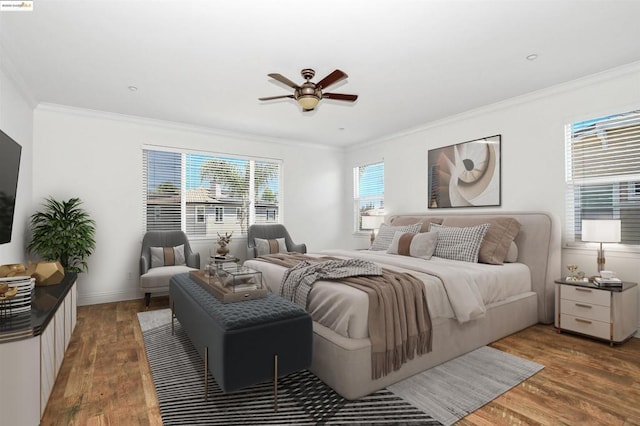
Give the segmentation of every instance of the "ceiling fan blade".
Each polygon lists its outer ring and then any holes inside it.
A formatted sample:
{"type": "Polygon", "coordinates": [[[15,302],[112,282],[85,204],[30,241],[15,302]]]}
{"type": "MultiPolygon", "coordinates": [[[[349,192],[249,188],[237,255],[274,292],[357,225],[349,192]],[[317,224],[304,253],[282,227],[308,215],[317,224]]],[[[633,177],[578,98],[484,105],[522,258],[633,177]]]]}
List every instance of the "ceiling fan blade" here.
{"type": "Polygon", "coordinates": [[[295,89],[299,89],[300,88],[298,85],[287,78],[278,73],[269,73],[268,76],[290,87],[295,89]]]}
{"type": "Polygon", "coordinates": [[[324,89],[348,77],[348,75],[342,71],[337,69],[328,75],[317,83],[316,86],[319,88],[324,89]]]}
{"type": "Polygon", "coordinates": [[[264,101],[279,99],[285,98],[289,98],[294,99],[294,96],[292,95],[281,95],[279,96],[264,97],[258,99],[264,101]]]}
{"type": "Polygon", "coordinates": [[[337,100],[353,102],[357,100],[358,99],[358,95],[347,94],[331,93],[323,93],[322,96],[324,98],[333,99],[337,100]]]}

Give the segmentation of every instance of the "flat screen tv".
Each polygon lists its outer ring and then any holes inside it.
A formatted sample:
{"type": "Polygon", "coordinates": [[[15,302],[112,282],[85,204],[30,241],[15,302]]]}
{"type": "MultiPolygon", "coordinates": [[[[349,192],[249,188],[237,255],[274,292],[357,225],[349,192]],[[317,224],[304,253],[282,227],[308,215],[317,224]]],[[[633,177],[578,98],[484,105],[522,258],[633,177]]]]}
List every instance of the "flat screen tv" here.
{"type": "Polygon", "coordinates": [[[11,241],[14,214],[19,171],[21,154],[21,146],[5,133],[0,130],[0,245],[11,241]]]}

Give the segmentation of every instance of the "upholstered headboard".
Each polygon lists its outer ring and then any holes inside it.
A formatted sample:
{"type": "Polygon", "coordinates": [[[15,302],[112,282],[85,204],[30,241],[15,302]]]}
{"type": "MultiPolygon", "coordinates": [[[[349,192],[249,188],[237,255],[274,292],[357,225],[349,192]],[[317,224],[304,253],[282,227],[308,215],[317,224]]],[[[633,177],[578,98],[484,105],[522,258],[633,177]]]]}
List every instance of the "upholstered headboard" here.
{"type": "Polygon", "coordinates": [[[557,219],[550,214],[542,212],[508,212],[473,214],[469,213],[445,213],[436,212],[427,214],[413,214],[391,215],[385,219],[388,224],[416,220],[414,223],[432,220],[439,224],[446,217],[457,216],[472,219],[486,219],[494,217],[513,217],[522,225],[515,239],[518,250],[518,262],[525,264],[531,269],[532,289],[538,296],[538,313],[539,321],[543,323],[550,323],[554,322],[555,290],[554,280],[561,276],[561,246],[560,227],[557,219]]]}

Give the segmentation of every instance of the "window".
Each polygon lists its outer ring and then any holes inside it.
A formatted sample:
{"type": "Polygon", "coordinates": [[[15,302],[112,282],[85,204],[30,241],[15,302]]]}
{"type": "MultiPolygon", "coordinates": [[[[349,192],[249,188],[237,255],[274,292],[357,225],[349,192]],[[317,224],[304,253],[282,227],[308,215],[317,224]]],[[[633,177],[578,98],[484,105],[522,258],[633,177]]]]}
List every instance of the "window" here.
{"type": "Polygon", "coordinates": [[[249,225],[258,222],[258,210],[264,207],[265,203],[277,212],[279,208],[281,161],[274,160],[238,158],[213,154],[187,152],[149,148],[143,150],[143,193],[146,230],[168,230],[175,229],[185,231],[190,238],[195,237],[210,238],[217,237],[217,233],[233,232],[237,235],[246,234],[249,225]]]}
{"type": "Polygon", "coordinates": [[[621,219],[621,243],[636,245],[640,244],[640,110],[627,113],[593,119],[571,124],[566,126],[566,151],[567,165],[566,169],[567,219],[567,242],[581,241],[581,219],[621,219]]]}
{"type": "Polygon", "coordinates": [[[195,207],[196,215],[196,223],[205,223],[205,207],[203,206],[197,206],[195,207]]]}
{"type": "Polygon", "coordinates": [[[368,230],[363,228],[362,217],[369,216],[382,215],[384,206],[384,162],[377,163],[355,167],[353,170],[354,182],[354,230],[357,232],[368,230]]]}
{"type": "Polygon", "coordinates": [[[218,223],[223,223],[224,219],[223,208],[221,207],[216,207],[214,208],[215,214],[215,222],[218,223]]]}

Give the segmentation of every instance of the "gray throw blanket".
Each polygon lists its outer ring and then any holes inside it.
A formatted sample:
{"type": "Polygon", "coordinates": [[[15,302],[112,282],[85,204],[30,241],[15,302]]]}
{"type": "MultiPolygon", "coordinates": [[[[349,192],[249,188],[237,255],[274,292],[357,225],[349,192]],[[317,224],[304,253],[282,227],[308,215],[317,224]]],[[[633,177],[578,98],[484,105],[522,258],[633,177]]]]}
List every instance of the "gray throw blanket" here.
{"type": "Polygon", "coordinates": [[[319,280],[335,280],[348,277],[363,276],[382,276],[382,268],[371,262],[358,259],[348,259],[346,260],[330,260],[319,263],[311,263],[305,260],[302,261],[286,271],[283,277],[280,288],[280,295],[306,309],[307,305],[308,295],[314,283],[319,280]]]}
{"type": "Polygon", "coordinates": [[[430,352],[432,339],[431,330],[432,326],[427,304],[424,283],[410,274],[386,269],[366,261],[346,262],[340,259],[328,257],[312,257],[295,253],[280,253],[261,256],[255,259],[289,268],[284,274],[282,284],[288,285],[288,290],[281,290],[281,294],[306,307],[306,299],[299,298],[308,294],[313,283],[319,279],[331,279],[360,290],[366,293],[369,301],[368,320],[368,328],[371,345],[371,357],[372,379],[377,379],[399,369],[404,363],[418,355],[430,352]],[[341,277],[355,272],[359,275],[341,277]],[[375,275],[366,275],[375,271],[375,275]]]}

